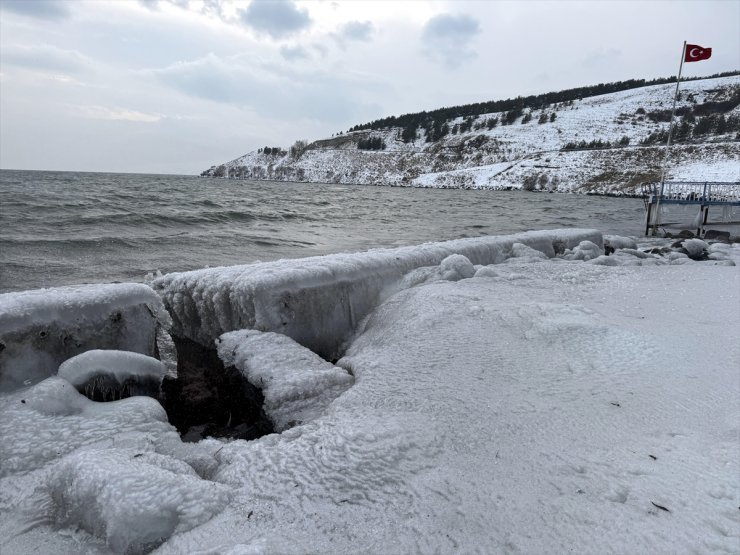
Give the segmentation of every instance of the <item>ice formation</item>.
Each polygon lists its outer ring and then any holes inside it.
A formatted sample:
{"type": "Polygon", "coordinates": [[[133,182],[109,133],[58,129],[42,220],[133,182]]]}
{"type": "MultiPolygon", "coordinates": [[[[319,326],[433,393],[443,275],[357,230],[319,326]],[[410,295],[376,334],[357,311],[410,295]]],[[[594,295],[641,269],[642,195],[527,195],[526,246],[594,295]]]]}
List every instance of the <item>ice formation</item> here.
{"type": "Polygon", "coordinates": [[[89,398],[97,401],[121,399],[130,396],[143,395],[158,398],[161,383],[166,373],[166,366],[157,359],[137,353],[125,351],[95,349],[83,353],[65,361],[59,368],[58,375],[68,381],[89,398]]]}
{"type": "Polygon", "coordinates": [[[579,260],[586,261],[594,259],[603,254],[604,252],[603,248],[592,242],[587,240],[581,242],[575,247],[571,249],[567,249],[563,255],[563,258],[567,260],[579,260]]]}
{"type": "Polygon", "coordinates": [[[270,332],[261,332],[254,330],[243,330],[223,334],[218,341],[218,353],[225,366],[235,366],[252,385],[261,389],[264,399],[263,409],[275,428],[279,432],[316,418],[328,407],[331,402],[352,385],[354,379],[347,371],[327,362],[286,336],[270,332]]]}
{"type": "Polygon", "coordinates": [[[146,285],[131,283],[76,286],[0,294],[0,391],[10,391],[22,386],[37,382],[55,373],[62,362],[89,349],[118,349],[155,356],[157,327],[169,327],[169,317],[156,293],[146,285]]]}
{"type": "Polygon", "coordinates": [[[628,248],[631,249],[637,249],[637,244],[634,238],[606,234],[603,238],[605,246],[608,246],[615,250],[628,248]]]}
{"type": "Polygon", "coordinates": [[[686,252],[690,258],[695,259],[700,259],[706,252],[709,248],[709,245],[701,239],[692,238],[686,240],[682,242],[681,246],[686,252]]]}
{"type": "MultiPolygon", "coordinates": [[[[478,266],[472,279],[435,279],[379,299],[355,329],[338,366],[352,371],[353,385],[336,396],[352,378],[278,334],[243,330],[224,334],[218,348],[223,359],[261,386],[278,422],[303,419],[303,424],[251,441],[204,440],[184,445],[157,400],[141,396],[108,403],[92,403],[60,376],[0,396],[0,551],[10,553],[144,552],[158,546],[157,553],[496,553],[500,552],[735,553],[738,545],[737,508],[740,504],[739,384],[736,371],[740,348],[732,333],[740,326],[740,270],[722,266],[740,260],[738,245],[708,244],[709,261],[698,262],[658,239],[602,255],[597,241],[573,236],[549,262],[512,241],[503,247],[494,267],[469,252],[447,253],[417,267],[438,271],[449,254],[459,254],[478,266]]],[[[316,260],[259,265],[265,288],[250,290],[269,307],[268,283],[289,286],[271,273],[285,267],[292,278],[316,272],[316,260]]],[[[238,315],[239,290],[234,288],[227,309],[221,322],[230,324],[238,315]]],[[[443,265],[467,276],[471,267],[456,256],[443,265]]],[[[331,282],[328,274],[320,281],[292,281],[292,290],[331,282]]],[[[211,325],[202,311],[191,310],[192,326],[211,325]]],[[[381,281],[387,286],[418,268],[411,268],[381,281]]],[[[203,273],[192,284],[209,285],[203,273]]],[[[336,284],[348,276],[336,270],[336,284]]]]}
{"type": "MultiPolygon", "coordinates": [[[[88,400],[63,378],[51,377],[27,389],[0,396],[0,437],[4,438],[0,456],[0,516],[14,503],[17,516],[26,515],[20,522],[1,517],[0,552],[26,552],[23,544],[13,544],[18,525],[24,529],[26,520],[42,525],[81,527],[117,553],[140,553],[165,540],[170,534],[185,530],[203,522],[222,509],[229,498],[223,487],[203,479],[213,474],[217,466],[213,455],[222,445],[203,441],[198,447],[182,443],[175,429],[167,423],[167,415],[156,400],[146,397],[136,397],[109,403],[98,403],[88,400]]],[[[81,550],[67,547],[63,551],[72,552],[81,550]]]]}
{"type": "Polygon", "coordinates": [[[473,277],[476,271],[474,266],[467,257],[459,254],[447,256],[438,266],[421,267],[412,270],[405,275],[397,282],[392,284],[381,292],[380,297],[385,298],[401,290],[412,287],[439,280],[452,281],[473,277]]]}
{"type": "Polygon", "coordinates": [[[149,451],[142,452],[130,449],[90,449],[67,456],[59,462],[49,474],[47,484],[52,500],[52,519],[56,524],[79,526],[94,536],[104,539],[108,547],[116,553],[136,554],[147,553],[168,539],[172,534],[186,531],[205,522],[223,509],[230,499],[225,486],[201,479],[189,465],[171,457],[149,451]]]}
{"type": "Polygon", "coordinates": [[[225,332],[246,329],[280,332],[328,359],[335,358],[343,342],[349,337],[356,326],[382,299],[382,293],[389,290],[408,273],[418,268],[437,266],[450,255],[463,255],[473,264],[491,264],[501,262],[512,255],[512,246],[519,242],[553,258],[557,247],[574,248],[584,241],[589,241],[598,249],[602,243],[601,233],[594,230],[565,229],[522,233],[517,235],[480,237],[391,249],[377,249],[361,253],[341,254],[170,274],[154,280],[152,285],[160,294],[173,319],[173,335],[190,339],[202,345],[212,345],[214,340],[225,332]]]}

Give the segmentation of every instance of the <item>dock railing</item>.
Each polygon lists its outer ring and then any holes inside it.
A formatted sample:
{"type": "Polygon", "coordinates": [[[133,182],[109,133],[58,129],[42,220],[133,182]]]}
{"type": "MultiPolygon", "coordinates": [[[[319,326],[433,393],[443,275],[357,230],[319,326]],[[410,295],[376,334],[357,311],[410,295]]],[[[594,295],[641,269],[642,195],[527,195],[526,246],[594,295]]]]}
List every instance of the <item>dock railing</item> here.
{"type": "Polygon", "coordinates": [[[643,185],[642,189],[645,200],[646,214],[646,221],[645,234],[649,236],[652,229],[652,235],[656,235],[658,229],[662,224],[658,207],[665,205],[698,205],[700,215],[697,219],[697,234],[701,235],[707,222],[709,206],[740,206],[740,182],[686,182],[670,181],[663,184],[661,196],[661,183],[647,183],[643,185]]]}

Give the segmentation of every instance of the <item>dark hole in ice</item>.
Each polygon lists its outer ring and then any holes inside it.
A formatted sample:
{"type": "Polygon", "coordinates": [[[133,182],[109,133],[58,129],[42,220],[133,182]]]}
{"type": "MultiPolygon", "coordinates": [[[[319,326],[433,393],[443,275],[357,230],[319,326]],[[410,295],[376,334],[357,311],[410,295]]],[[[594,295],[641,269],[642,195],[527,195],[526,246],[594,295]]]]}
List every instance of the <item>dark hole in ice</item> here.
{"type": "Polygon", "coordinates": [[[178,359],[177,378],[166,378],[162,384],[162,403],[168,415],[169,420],[180,432],[184,441],[197,441],[205,437],[226,437],[238,439],[255,439],[275,431],[262,409],[264,398],[260,389],[253,387],[234,367],[224,367],[215,349],[209,349],[191,340],[174,337],[178,359]]]}

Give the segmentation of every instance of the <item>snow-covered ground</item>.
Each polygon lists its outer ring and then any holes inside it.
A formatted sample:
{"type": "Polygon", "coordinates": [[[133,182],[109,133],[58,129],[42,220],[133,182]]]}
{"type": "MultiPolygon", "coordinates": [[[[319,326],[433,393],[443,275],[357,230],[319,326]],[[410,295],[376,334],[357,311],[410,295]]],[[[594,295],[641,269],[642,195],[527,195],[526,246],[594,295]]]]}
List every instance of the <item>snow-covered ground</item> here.
{"type": "MultiPolygon", "coordinates": [[[[89,401],[58,376],[0,396],[0,550],[4,553],[79,553],[136,552],[221,554],[288,553],[738,553],[740,545],[740,348],[736,339],[740,319],[740,246],[689,242],[685,252],[709,258],[698,263],[677,250],[658,255],[644,250],[668,245],[659,239],[637,246],[630,240],[607,236],[606,243],[619,250],[607,257],[598,242],[584,241],[555,256],[515,241],[494,264],[475,266],[456,253],[435,264],[410,270],[358,325],[338,366],[354,376],[354,384],[304,423],[254,441],[206,439],[194,444],[183,444],[157,401],[141,396],[103,404],[89,401]]],[[[223,356],[239,359],[255,379],[287,380],[294,385],[313,382],[286,369],[291,360],[307,360],[297,344],[285,345],[272,334],[246,333],[252,344],[266,343],[270,358],[239,352],[239,332],[224,335],[223,356]]],[[[334,370],[318,361],[320,380],[334,370]]]]}

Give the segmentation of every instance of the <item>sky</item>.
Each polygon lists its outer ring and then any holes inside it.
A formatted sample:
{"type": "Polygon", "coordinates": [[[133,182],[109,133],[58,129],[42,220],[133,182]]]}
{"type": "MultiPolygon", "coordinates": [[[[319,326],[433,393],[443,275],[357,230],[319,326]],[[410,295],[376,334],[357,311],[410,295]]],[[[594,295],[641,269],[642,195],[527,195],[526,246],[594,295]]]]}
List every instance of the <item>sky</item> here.
{"type": "Polygon", "coordinates": [[[677,74],[683,40],[714,49],[709,60],[684,65],[684,76],[698,76],[740,69],[740,1],[543,2],[355,0],[351,1],[238,0],[0,0],[0,168],[192,174],[264,146],[290,147],[296,140],[316,140],[380,117],[626,79],[664,77],[677,74]]]}

